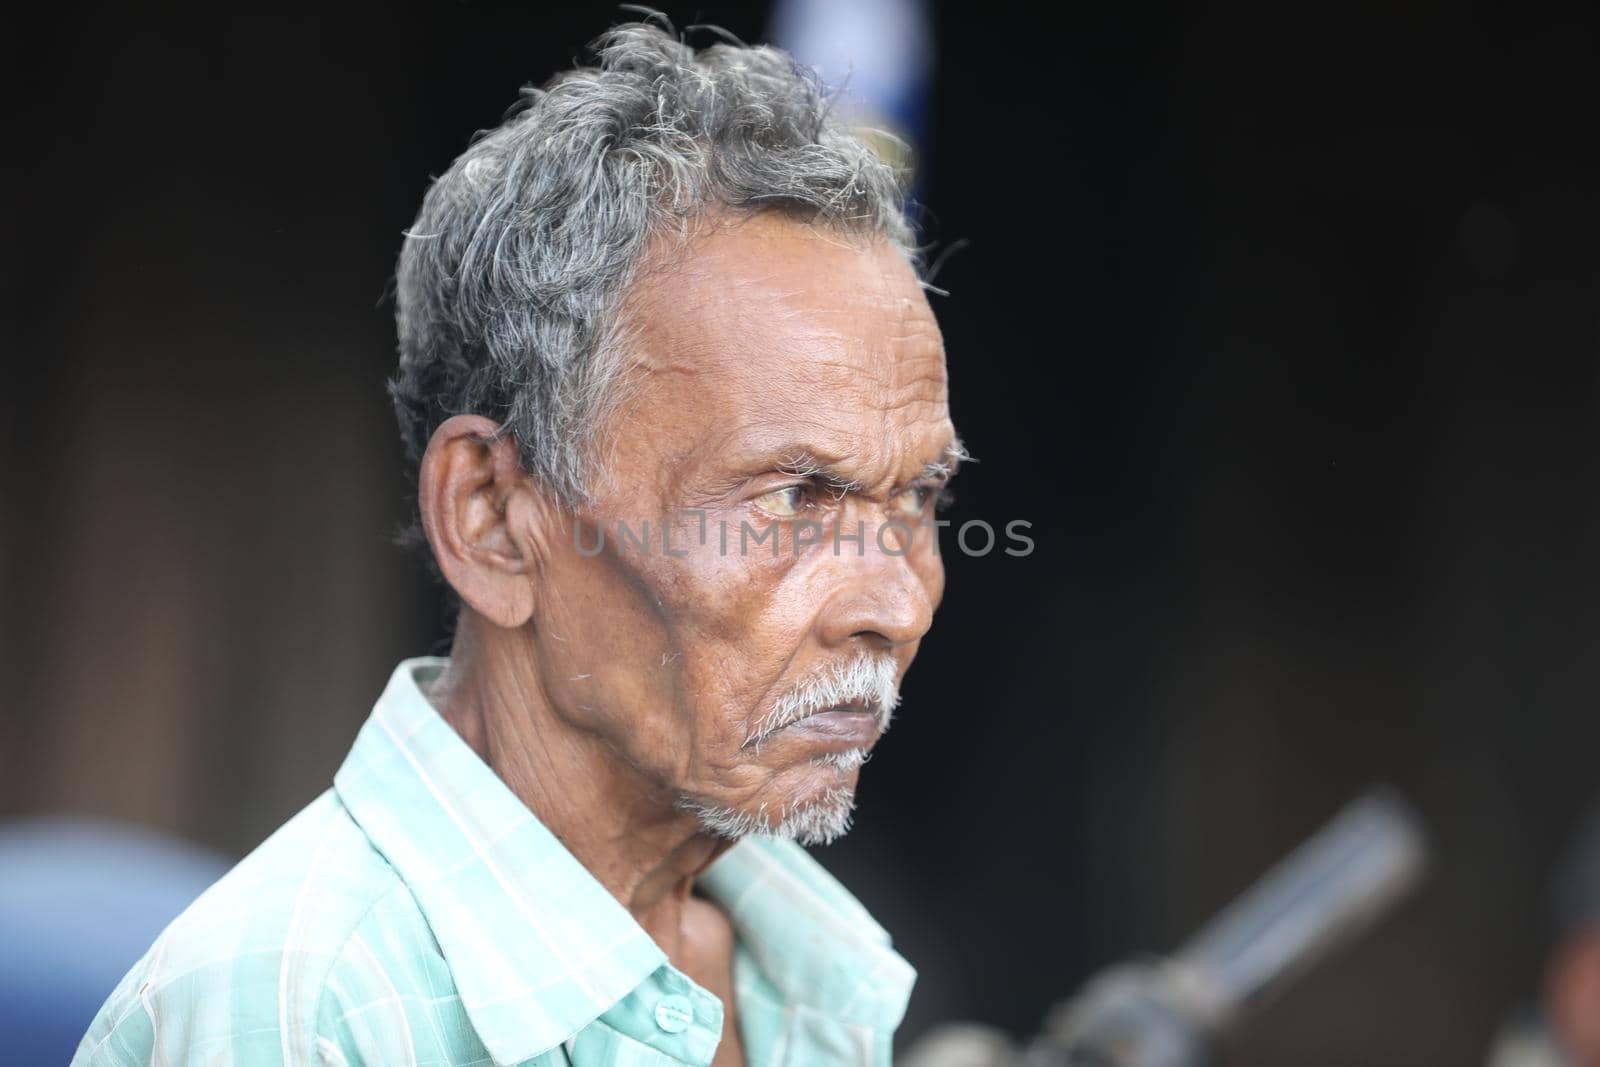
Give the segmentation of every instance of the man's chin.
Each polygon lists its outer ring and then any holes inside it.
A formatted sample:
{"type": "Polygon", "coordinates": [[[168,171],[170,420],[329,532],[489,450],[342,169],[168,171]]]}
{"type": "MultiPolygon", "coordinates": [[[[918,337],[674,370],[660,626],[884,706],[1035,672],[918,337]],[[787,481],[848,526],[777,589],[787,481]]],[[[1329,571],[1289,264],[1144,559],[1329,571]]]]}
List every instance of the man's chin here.
{"type": "Polygon", "coordinates": [[[801,799],[774,808],[766,804],[753,811],[705,803],[689,798],[680,801],[679,808],[695,815],[704,831],[718,837],[735,841],[751,836],[764,836],[795,841],[803,846],[826,845],[844,835],[852,824],[854,805],[854,781],[846,785],[831,785],[801,799]]]}

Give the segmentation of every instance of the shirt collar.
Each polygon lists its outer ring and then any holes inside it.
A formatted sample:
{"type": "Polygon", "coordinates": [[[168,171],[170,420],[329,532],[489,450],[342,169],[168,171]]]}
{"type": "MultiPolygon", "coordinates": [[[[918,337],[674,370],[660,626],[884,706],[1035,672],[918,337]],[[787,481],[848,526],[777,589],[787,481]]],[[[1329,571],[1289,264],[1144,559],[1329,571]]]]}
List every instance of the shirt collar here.
{"type": "Polygon", "coordinates": [[[890,946],[890,937],[857,899],[800,846],[788,840],[752,836],[735,845],[702,875],[698,883],[727,911],[741,941],[788,1003],[801,1004],[846,1023],[892,1034],[903,1017],[916,976],[914,968],[890,946]]]}
{"type": "MultiPolygon", "coordinates": [[[[539,1054],[578,1033],[667,963],[665,955],[625,909],[502,782],[431,705],[417,683],[448,665],[443,658],[420,658],[401,662],[335,778],[335,789],[347,810],[406,883],[439,943],[469,1018],[496,1063],[516,1063],[539,1054]]],[[[787,841],[751,837],[730,848],[701,878],[700,885],[723,905],[743,942],[784,998],[850,1022],[892,1032],[903,1014],[916,973],[889,945],[889,936],[848,892],[799,846],[787,841]]]]}

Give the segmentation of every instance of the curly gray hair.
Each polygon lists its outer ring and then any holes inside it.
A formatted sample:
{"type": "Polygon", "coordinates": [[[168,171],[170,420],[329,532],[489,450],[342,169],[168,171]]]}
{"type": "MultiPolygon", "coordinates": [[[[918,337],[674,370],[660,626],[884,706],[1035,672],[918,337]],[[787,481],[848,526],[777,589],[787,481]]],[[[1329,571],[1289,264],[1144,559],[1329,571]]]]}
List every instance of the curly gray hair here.
{"type": "Polygon", "coordinates": [[[597,64],[560,73],[541,88],[526,88],[499,128],[483,132],[429,189],[400,254],[396,289],[399,367],[390,389],[413,474],[435,428],[454,413],[478,413],[494,420],[517,441],[523,464],[564,507],[589,500],[594,432],[613,405],[626,335],[618,310],[649,238],[712,210],[781,211],[843,233],[890,240],[921,268],[905,204],[906,175],[832,114],[830,95],[814,74],[778,49],[720,42],[698,51],[656,24],[644,21],[615,27],[592,44],[597,64]]]}

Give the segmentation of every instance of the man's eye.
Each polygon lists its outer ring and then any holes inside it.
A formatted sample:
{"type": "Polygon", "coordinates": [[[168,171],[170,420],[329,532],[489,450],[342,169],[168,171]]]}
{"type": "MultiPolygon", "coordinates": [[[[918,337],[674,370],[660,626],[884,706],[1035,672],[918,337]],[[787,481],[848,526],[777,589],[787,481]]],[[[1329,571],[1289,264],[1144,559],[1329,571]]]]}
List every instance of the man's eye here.
{"type": "Polygon", "coordinates": [[[896,495],[892,502],[893,509],[908,514],[920,514],[928,504],[939,492],[939,487],[934,485],[918,485],[909,488],[896,495]]]}
{"type": "Polygon", "coordinates": [[[789,485],[767,492],[755,498],[756,505],[772,516],[780,518],[796,517],[805,505],[806,487],[801,485],[789,485]]]}

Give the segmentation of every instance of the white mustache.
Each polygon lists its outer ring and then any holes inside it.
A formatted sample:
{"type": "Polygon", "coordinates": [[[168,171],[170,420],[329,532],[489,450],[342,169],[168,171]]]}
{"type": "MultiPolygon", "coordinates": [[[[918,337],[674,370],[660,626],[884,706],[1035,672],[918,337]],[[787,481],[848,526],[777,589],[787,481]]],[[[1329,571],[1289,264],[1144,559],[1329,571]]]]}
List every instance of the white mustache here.
{"type": "Polygon", "coordinates": [[[900,696],[896,682],[897,665],[893,657],[882,654],[861,653],[853,659],[822,670],[797,684],[774,702],[773,707],[759,722],[745,743],[745,747],[758,744],[773,733],[814,714],[844,705],[860,706],[876,715],[880,732],[887,729],[900,696]]]}

